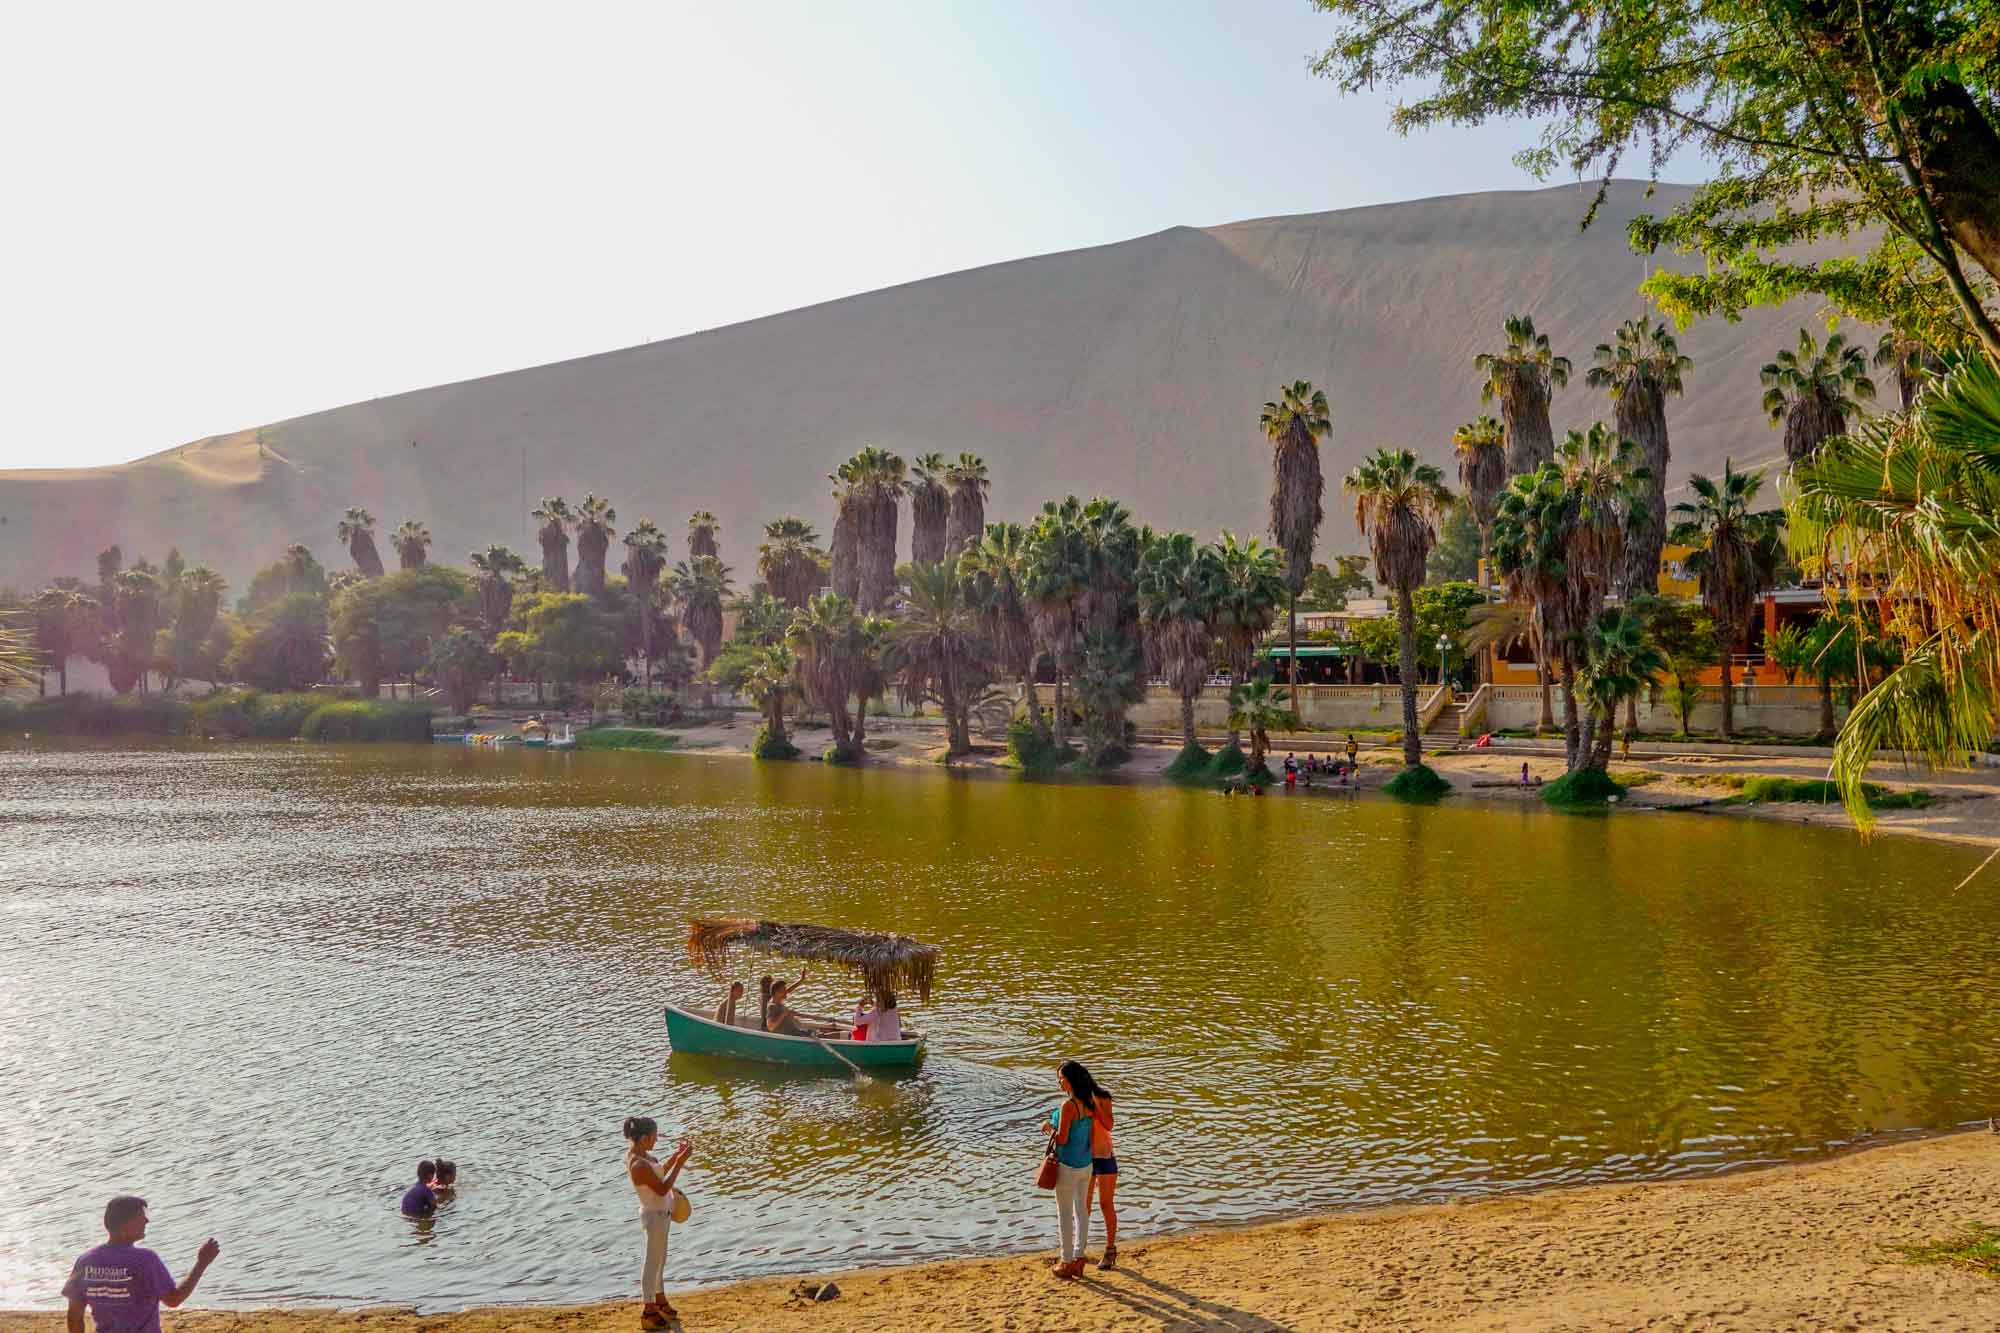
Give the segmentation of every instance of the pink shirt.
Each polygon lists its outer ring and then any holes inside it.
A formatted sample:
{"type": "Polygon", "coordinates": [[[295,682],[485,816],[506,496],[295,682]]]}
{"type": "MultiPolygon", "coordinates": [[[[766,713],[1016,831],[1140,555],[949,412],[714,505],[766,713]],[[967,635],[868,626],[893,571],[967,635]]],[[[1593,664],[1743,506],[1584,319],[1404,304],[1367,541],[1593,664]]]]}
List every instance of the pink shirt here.
{"type": "Polygon", "coordinates": [[[865,1026],[867,1030],[864,1040],[875,1041],[901,1041],[902,1037],[899,1009],[870,1009],[857,1005],[854,1016],[856,1025],[865,1026]]]}

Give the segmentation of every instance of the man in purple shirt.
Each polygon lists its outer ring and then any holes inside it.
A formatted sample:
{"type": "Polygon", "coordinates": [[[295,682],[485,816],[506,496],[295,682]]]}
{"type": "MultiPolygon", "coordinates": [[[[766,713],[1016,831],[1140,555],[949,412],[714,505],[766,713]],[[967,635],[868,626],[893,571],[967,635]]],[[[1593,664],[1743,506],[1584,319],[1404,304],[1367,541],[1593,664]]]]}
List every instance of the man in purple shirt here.
{"type": "Polygon", "coordinates": [[[426,1158],[417,1165],[417,1181],[405,1193],[401,1201],[401,1210],[405,1215],[419,1218],[432,1216],[437,1210],[437,1197],[431,1185],[436,1176],[436,1168],[434,1162],[426,1158]]]}
{"type": "Polygon", "coordinates": [[[148,1222],[145,1200],[136,1196],[118,1196],[109,1201],[103,1218],[109,1241],[78,1257],[65,1287],[68,1333],[85,1333],[84,1313],[87,1305],[98,1333],[160,1333],[159,1306],[178,1307],[189,1298],[206,1269],[221,1252],[213,1237],[201,1245],[193,1270],[177,1285],[159,1255],[136,1244],[146,1233],[148,1222]]]}

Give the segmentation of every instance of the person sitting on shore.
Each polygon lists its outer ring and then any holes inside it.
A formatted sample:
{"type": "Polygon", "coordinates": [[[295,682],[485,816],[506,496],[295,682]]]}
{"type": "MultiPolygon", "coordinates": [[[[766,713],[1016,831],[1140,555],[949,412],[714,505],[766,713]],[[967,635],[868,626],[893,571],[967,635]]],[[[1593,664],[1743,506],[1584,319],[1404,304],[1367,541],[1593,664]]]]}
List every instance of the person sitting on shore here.
{"type": "Polygon", "coordinates": [[[66,1327],[74,1333],[83,1333],[86,1308],[98,1330],[130,1330],[134,1333],[160,1329],[158,1307],[178,1308],[192,1295],[203,1274],[220,1254],[219,1243],[211,1237],[199,1248],[194,1267],[178,1285],[157,1252],[137,1246],[148,1226],[146,1200],[137,1196],[116,1196],[109,1201],[102,1217],[108,1241],[79,1255],[62,1290],[67,1302],[66,1327]]]}
{"type": "Polygon", "coordinates": [[[858,1039],[868,1041],[899,1041],[903,1039],[897,998],[893,991],[883,990],[877,1005],[871,1009],[866,1007],[865,1001],[857,1003],[854,1014],[855,1024],[858,1039]]]}
{"type": "Polygon", "coordinates": [[[716,1023],[731,1026],[738,1025],[738,1005],[745,993],[746,988],[741,981],[732,983],[728,992],[716,1007],[713,1018],[716,1023]]]}
{"type": "Polygon", "coordinates": [[[432,1216],[437,1210],[437,1198],[431,1184],[436,1179],[436,1165],[431,1159],[424,1159],[417,1166],[417,1181],[402,1196],[400,1207],[403,1215],[420,1218],[432,1216]]]}

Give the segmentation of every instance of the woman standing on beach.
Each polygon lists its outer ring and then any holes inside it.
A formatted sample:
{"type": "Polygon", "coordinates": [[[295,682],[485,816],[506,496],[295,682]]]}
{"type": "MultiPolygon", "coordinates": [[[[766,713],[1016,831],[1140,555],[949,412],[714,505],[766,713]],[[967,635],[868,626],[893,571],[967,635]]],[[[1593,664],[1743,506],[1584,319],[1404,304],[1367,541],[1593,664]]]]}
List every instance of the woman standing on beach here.
{"type": "Polygon", "coordinates": [[[658,1138],[657,1123],[650,1117],[635,1116],[626,1118],[622,1130],[629,1144],[626,1156],[627,1173],[639,1200],[646,1243],[642,1274],[642,1296],[646,1302],[641,1315],[641,1329],[665,1329],[678,1314],[664,1296],[663,1274],[676,1195],[675,1180],[692,1151],[690,1141],[682,1138],[664,1166],[650,1154],[658,1138]]]}
{"type": "Polygon", "coordinates": [[[1082,1274],[1086,1264],[1090,1193],[1093,1178],[1092,1135],[1097,1099],[1103,1094],[1082,1063],[1070,1059],[1059,1066],[1058,1078],[1067,1098],[1050,1112],[1050,1150],[1059,1165],[1054,1191],[1059,1217],[1061,1261],[1054,1270],[1054,1276],[1068,1281],[1082,1274]]]}
{"type": "Polygon", "coordinates": [[[1097,1085],[1094,1099],[1091,1144],[1093,1178],[1091,1185],[1103,1218],[1106,1237],[1105,1249],[1099,1264],[1100,1270],[1109,1271],[1117,1266],[1117,1216],[1114,1202],[1119,1170],[1113,1138],[1113,1111],[1111,1093],[1097,1085]]]}

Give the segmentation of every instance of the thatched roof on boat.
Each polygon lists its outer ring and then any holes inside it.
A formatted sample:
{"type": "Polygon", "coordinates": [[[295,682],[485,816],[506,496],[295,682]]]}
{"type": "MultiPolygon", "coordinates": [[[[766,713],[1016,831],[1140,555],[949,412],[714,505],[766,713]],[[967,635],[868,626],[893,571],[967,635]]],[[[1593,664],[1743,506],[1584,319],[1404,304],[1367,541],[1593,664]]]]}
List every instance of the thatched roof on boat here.
{"type": "Polygon", "coordinates": [[[939,947],[898,934],[739,918],[693,918],[688,926],[687,953],[694,965],[720,979],[725,979],[730,946],[812,962],[833,963],[861,973],[874,990],[914,991],[923,1001],[929,999],[939,947]]]}

